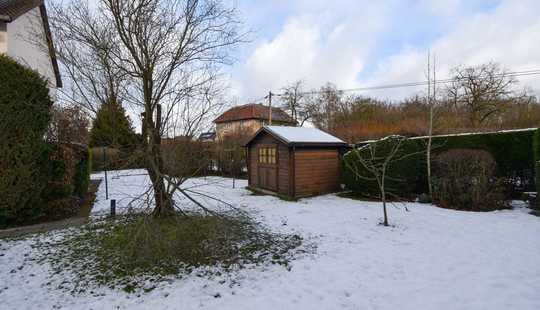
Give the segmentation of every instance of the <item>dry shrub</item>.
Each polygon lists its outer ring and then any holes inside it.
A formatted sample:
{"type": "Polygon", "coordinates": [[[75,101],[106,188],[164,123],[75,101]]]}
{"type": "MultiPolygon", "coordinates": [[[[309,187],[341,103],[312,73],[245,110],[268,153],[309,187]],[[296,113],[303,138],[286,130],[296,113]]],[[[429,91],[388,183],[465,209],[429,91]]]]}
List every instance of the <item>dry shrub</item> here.
{"type": "Polygon", "coordinates": [[[164,140],[161,146],[164,168],[167,174],[177,177],[188,177],[202,175],[208,175],[210,169],[212,150],[212,145],[206,142],[196,141],[186,137],[176,137],[178,138],[164,140]]]}
{"type": "Polygon", "coordinates": [[[100,171],[105,169],[110,170],[117,168],[118,164],[121,160],[120,151],[118,148],[108,147],[91,147],[92,157],[92,167],[94,171],[100,171]]]}
{"type": "Polygon", "coordinates": [[[214,157],[216,161],[219,172],[226,176],[231,176],[240,177],[244,176],[247,168],[246,153],[244,145],[253,135],[240,132],[234,132],[225,136],[215,144],[215,153],[214,157]]]}
{"type": "Polygon", "coordinates": [[[61,162],[63,167],[63,173],[51,183],[56,184],[63,185],[61,186],[69,185],[75,174],[76,170],[76,166],[79,160],[79,156],[75,147],[69,144],[65,143],[59,143],[55,144],[55,148],[48,160],[61,162]]]}
{"type": "Polygon", "coordinates": [[[83,145],[67,143],[61,143],[51,144],[52,150],[49,157],[49,179],[44,194],[46,205],[44,212],[45,220],[56,220],[66,218],[75,215],[79,211],[81,199],[84,197],[88,189],[90,168],[89,163],[89,153],[87,148],[83,145]]]}
{"type": "Polygon", "coordinates": [[[444,208],[451,208],[460,210],[475,211],[490,211],[500,209],[507,207],[505,189],[502,180],[496,177],[497,165],[492,155],[486,151],[482,150],[462,149],[455,149],[443,153],[437,156],[435,160],[434,183],[434,198],[438,205],[444,208]]]}

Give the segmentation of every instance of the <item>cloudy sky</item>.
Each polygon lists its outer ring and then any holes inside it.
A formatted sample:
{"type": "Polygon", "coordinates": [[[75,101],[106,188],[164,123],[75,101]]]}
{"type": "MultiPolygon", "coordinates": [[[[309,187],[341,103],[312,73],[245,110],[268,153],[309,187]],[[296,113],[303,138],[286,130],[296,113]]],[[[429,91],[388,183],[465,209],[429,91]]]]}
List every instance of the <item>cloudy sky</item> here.
{"type": "MultiPolygon", "coordinates": [[[[329,81],[344,89],[425,80],[426,63],[428,49],[436,54],[438,77],[443,78],[448,77],[449,69],[460,64],[473,65],[494,61],[511,71],[540,69],[540,1],[534,0],[357,0],[235,0],[248,27],[254,31],[251,42],[240,47],[237,52],[237,63],[227,71],[230,80],[231,90],[239,104],[252,101],[265,95],[269,90],[279,91],[281,87],[297,80],[303,80],[309,89],[319,87],[329,81]]],[[[422,90],[417,88],[372,91],[364,94],[382,98],[397,99],[422,90]]],[[[520,78],[521,87],[528,86],[540,95],[540,76],[520,78]]]]}

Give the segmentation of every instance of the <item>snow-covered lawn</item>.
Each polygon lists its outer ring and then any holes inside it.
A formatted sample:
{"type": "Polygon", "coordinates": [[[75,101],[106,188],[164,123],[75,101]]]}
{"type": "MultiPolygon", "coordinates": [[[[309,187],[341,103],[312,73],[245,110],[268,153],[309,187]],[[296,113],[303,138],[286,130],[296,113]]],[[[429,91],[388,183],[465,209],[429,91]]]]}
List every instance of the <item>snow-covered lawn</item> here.
{"type": "MultiPolygon", "coordinates": [[[[392,228],[377,225],[381,218],[381,205],[371,202],[362,202],[329,195],[293,202],[286,202],[270,196],[255,196],[243,188],[247,182],[237,180],[237,189],[232,189],[231,179],[213,178],[191,180],[189,185],[198,191],[215,195],[251,213],[276,231],[298,233],[318,247],[316,253],[292,261],[290,272],[280,266],[268,266],[241,270],[235,274],[211,279],[192,276],[163,285],[152,291],[139,296],[103,288],[97,292],[73,296],[47,284],[55,279],[46,263],[28,262],[22,266],[23,258],[36,255],[31,246],[35,239],[12,241],[0,240],[0,309],[48,309],[56,307],[73,309],[311,309],[540,309],[540,218],[530,215],[523,209],[485,213],[459,212],[421,204],[406,204],[408,211],[402,206],[389,209],[392,228]]],[[[110,198],[117,199],[120,208],[127,206],[132,196],[145,190],[148,180],[142,171],[113,172],[109,184],[110,198]]],[[[108,212],[109,202],[105,200],[105,190],[102,182],[93,214],[108,212]]]]}

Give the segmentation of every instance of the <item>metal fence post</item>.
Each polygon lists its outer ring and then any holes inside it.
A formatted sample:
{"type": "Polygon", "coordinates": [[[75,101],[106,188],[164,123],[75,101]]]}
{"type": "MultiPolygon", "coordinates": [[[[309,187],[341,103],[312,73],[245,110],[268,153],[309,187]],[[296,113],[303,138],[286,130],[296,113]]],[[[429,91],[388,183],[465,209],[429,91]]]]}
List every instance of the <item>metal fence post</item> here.
{"type": "Polygon", "coordinates": [[[115,199],[111,199],[110,204],[110,213],[111,217],[114,217],[116,214],[116,201],[115,199]]]}
{"type": "Polygon", "coordinates": [[[103,152],[103,166],[105,177],[105,184],[106,196],[106,200],[108,200],[108,180],[106,164],[106,152],[105,147],[102,148],[103,152]]]}

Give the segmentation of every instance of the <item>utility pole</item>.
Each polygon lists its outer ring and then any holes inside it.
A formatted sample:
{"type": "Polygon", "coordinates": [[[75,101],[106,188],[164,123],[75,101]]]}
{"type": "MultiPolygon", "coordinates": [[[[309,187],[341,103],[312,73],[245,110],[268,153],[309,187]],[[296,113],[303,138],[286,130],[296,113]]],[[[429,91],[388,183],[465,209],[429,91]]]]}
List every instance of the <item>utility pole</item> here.
{"type": "Polygon", "coordinates": [[[428,99],[429,115],[428,136],[427,151],[426,155],[427,169],[427,176],[429,195],[432,200],[433,195],[432,176],[432,169],[431,160],[433,134],[434,118],[434,108],[436,97],[436,59],[434,54],[433,59],[433,64],[431,62],[431,53],[432,52],[428,51],[428,99]],[[432,65],[433,67],[433,73],[431,70],[432,65]],[[433,78],[431,75],[431,72],[433,74],[433,78]]]}
{"type": "Polygon", "coordinates": [[[271,91],[269,91],[268,100],[269,98],[269,125],[272,125],[272,95],[273,95],[271,91]]]}

